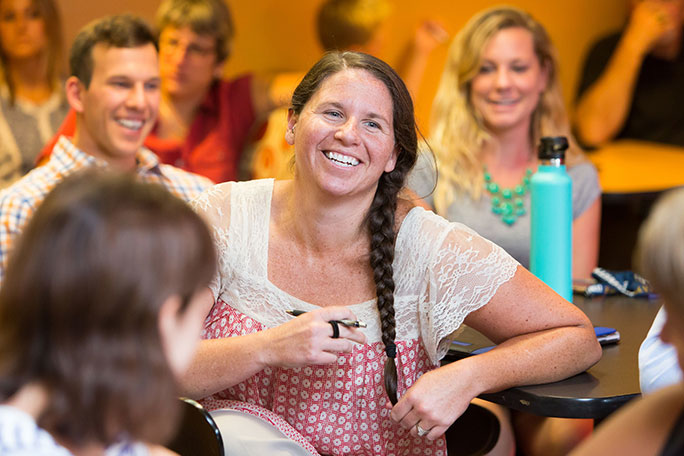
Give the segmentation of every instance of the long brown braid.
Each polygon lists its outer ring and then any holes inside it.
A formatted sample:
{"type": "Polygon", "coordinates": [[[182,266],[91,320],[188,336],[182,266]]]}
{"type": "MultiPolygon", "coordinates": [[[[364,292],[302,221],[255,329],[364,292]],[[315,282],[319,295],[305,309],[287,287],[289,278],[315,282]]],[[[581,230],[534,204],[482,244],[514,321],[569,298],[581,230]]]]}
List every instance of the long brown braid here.
{"type": "Polygon", "coordinates": [[[370,263],[376,288],[377,304],[380,315],[382,338],[387,356],[384,371],[385,389],[392,404],[397,403],[397,373],[396,362],[394,294],[395,286],[393,275],[394,248],[396,236],[395,225],[395,214],[397,207],[397,196],[404,184],[407,175],[415,163],[417,155],[417,133],[411,97],[402,80],[390,66],[375,57],[366,54],[353,52],[332,52],[327,54],[312,67],[295,90],[292,99],[292,108],[295,114],[299,115],[308,101],[315,93],[326,78],[345,69],[361,69],[369,72],[387,87],[393,101],[393,124],[397,161],[394,169],[381,175],[375,195],[366,217],[366,221],[370,237],[370,263]]]}

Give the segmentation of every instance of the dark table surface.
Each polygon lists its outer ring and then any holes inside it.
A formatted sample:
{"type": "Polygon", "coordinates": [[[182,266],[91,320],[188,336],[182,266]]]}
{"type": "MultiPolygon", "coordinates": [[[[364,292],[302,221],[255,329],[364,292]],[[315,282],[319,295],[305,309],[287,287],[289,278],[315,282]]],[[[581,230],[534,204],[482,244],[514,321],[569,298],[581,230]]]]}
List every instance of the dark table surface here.
{"type": "MultiPolygon", "coordinates": [[[[618,296],[590,298],[574,295],[573,302],[585,312],[595,326],[604,326],[616,328],[622,334],[619,344],[604,346],[602,359],[587,371],[562,381],[546,384],[512,388],[501,392],[481,395],[481,398],[518,410],[546,416],[573,418],[587,418],[602,419],[627,402],[640,394],[638,370],[638,350],[660,306],[660,302],[643,299],[618,296]]],[[[491,344],[485,337],[469,327],[457,339],[469,342],[476,346],[485,346],[491,344]]],[[[444,362],[454,361],[454,357],[448,354],[444,362]]]]}

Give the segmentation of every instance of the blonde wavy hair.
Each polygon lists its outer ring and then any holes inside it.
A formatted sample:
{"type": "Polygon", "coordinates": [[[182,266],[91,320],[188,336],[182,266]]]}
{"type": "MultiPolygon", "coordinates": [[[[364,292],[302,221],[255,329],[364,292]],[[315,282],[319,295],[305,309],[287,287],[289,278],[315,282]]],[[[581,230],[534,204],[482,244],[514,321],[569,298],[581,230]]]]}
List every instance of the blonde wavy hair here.
{"type": "Polygon", "coordinates": [[[454,38],[450,47],[448,58],[432,107],[429,144],[434,151],[439,174],[434,199],[436,208],[440,213],[451,204],[457,191],[464,192],[474,199],[479,199],[483,186],[483,168],[481,158],[483,147],[491,138],[479,113],[475,110],[470,101],[471,82],[479,72],[482,52],[489,40],[500,30],[515,27],[525,28],[532,35],[535,53],[542,68],[547,70],[547,85],[533,114],[530,130],[531,144],[537,144],[542,136],[567,136],[571,145],[566,157],[569,167],[583,159],[583,154],[572,137],[558,79],[557,53],[542,25],[525,12],[517,8],[505,6],[486,10],[474,16],[454,38]]]}
{"type": "Polygon", "coordinates": [[[638,271],[643,274],[661,297],[681,314],[684,313],[684,217],[677,216],[684,213],[684,188],[678,188],[667,192],[661,196],[653,207],[648,217],[639,230],[639,235],[634,254],[634,263],[638,271]]]}

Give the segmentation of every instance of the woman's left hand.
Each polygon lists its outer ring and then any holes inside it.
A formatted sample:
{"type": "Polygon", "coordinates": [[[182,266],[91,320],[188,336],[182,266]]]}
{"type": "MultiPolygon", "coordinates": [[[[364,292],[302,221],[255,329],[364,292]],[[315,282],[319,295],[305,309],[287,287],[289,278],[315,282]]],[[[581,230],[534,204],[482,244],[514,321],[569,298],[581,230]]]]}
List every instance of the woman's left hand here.
{"type": "Polygon", "coordinates": [[[443,434],[447,429],[466,409],[473,398],[478,394],[474,386],[475,380],[469,373],[465,363],[461,360],[423,374],[406,392],[393,408],[389,402],[387,406],[392,408],[390,417],[404,427],[411,430],[411,434],[418,435],[418,424],[422,430],[430,432],[425,436],[430,440],[434,440],[443,434]]]}

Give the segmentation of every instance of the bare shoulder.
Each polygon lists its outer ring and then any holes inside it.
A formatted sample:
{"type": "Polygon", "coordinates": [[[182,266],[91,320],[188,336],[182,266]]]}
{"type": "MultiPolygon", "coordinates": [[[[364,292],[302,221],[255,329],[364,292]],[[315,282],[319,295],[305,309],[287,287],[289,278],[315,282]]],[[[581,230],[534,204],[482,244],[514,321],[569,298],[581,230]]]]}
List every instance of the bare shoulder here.
{"type": "Polygon", "coordinates": [[[571,456],[585,456],[599,454],[646,455],[658,455],[665,443],[674,424],[684,408],[684,385],[680,383],[661,390],[641,399],[636,400],[623,408],[600,426],[592,437],[574,451],[571,456]]]}
{"type": "Polygon", "coordinates": [[[410,199],[405,198],[400,194],[397,200],[397,208],[395,214],[395,225],[398,229],[407,215],[413,208],[417,206],[415,202],[410,199]]]}
{"type": "Polygon", "coordinates": [[[411,189],[407,187],[403,187],[399,194],[399,200],[405,200],[407,203],[412,204],[412,207],[416,206],[420,206],[429,211],[432,211],[433,209],[424,199],[420,197],[411,189]]]}

